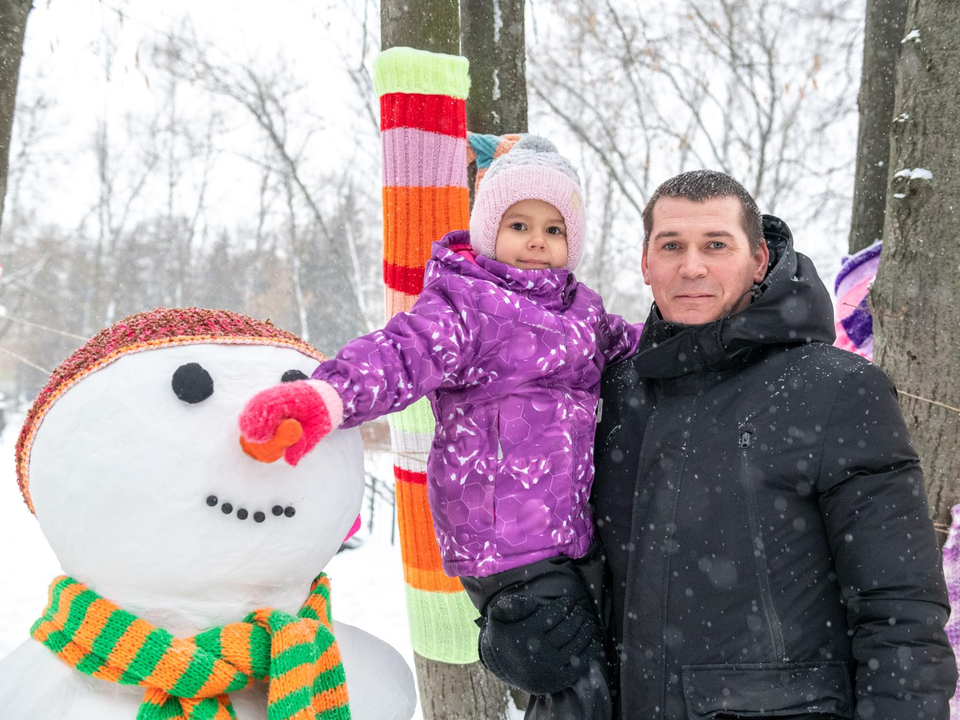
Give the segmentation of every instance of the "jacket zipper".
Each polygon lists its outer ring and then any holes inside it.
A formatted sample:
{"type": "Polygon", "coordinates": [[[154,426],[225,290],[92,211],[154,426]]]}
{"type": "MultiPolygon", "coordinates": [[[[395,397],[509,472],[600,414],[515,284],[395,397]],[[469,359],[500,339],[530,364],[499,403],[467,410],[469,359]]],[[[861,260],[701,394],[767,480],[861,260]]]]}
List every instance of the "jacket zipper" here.
{"type": "Polygon", "coordinates": [[[774,605],[760,523],[755,485],[749,474],[748,450],[752,447],[755,429],[750,425],[745,425],[740,427],[739,444],[741,451],[741,476],[747,492],[749,515],[753,549],[761,592],[762,605],[778,662],[786,661],[782,629],[774,605]]]}

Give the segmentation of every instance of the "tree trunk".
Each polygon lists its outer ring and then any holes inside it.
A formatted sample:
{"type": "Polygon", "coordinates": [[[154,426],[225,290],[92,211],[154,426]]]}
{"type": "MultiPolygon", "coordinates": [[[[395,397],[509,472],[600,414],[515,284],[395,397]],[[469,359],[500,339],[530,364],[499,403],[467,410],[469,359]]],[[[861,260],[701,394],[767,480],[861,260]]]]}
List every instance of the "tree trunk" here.
{"type": "Polygon", "coordinates": [[[509,689],[479,663],[468,665],[453,665],[436,662],[415,654],[415,667],[420,692],[421,708],[425,720],[505,720],[509,717],[507,713],[507,693],[509,689]]]}
{"type": "MultiPolygon", "coordinates": [[[[508,688],[491,674],[478,662],[463,664],[440,662],[415,653],[415,667],[422,710],[425,720],[473,720],[480,718],[495,720],[506,720],[509,701],[508,688]]],[[[460,53],[460,22],[457,0],[381,0],[381,50],[397,46],[405,46],[428,51],[456,55],[460,53]]],[[[401,536],[405,529],[401,523],[401,536]]]]}
{"type": "Polygon", "coordinates": [[[31,0],[0,0],[0,222],[2,219],[7,180],[11,135],[16,105],[16,94],[27,18],[32,6],[31,0]]]}
{"type": "Polygon", "coordinates": [[[911,438],[921,457],[932,514],[938,523],[950,524],[950,507],[960,500],[960,410],[960,350],[957,334],[960,326],[960,277],[956,271],[960,261],[960,95],[960,49],[955,41],[960,34],[960,4],[953,0],[910,0],[904,39],[897,68],[896,117],[892,130],[884,231],[884,244],[878,275],[870,296],[875,332],[875,361],[889,374],[901,392],[901,401],[911,438]]]}
{"type": "MultiPolygon", "coordinates": [[[[467,105],[467,127],[470,132],[497,135],[528,132],[528,110],[525,68],[525,0],[465,0],[460,7],[460,17],[462,32],[462,52],[470,62],[471,87],[467,105]]],[[[468,167],[470,200],[472,206],[477,168],[474,162],[468,167]]]]}
{"type": "Polygon", "coordinates": [[[849,253],[853,254],[871,244],[882,236],[887,185],[891,122],[893,117],[896,83],[896,63],[903,36],[908,0],[873,0],[867,3],[861,83],[858,101],[860,119],[852,219],[849,240],[849,253]]]}
{"type": "Polygon", "coordinates": [[[525,35],[524,12],[525,0],[466,0],[460,4],[460,17],[462,33],[462,53],[469,59],[471,80],[470,95],[467,101],[467,127],[472,132],[500,135],[527,132],[527,94],[525,68],[525,35]]]}
{"type": "Polygon", "coordinates": [[[381,49],[385,50],[396,46],[406,46],[428,51],[456,55],[460,53],[460,32],[458,10],[458,2],[454,0],[381,0],[381,49]]]}

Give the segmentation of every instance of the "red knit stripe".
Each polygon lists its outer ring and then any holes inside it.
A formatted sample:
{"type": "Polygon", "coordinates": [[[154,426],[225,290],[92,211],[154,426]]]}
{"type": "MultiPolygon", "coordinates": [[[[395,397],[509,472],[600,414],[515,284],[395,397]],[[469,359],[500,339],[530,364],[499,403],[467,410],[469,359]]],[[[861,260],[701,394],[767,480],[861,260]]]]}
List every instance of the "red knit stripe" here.
{"type": "Polygon", "coordinates": [[[424,273],[424,268],[407,268],[391,264],[385,261],[383,267],[385,284],[392,289],[413,295],[418,295],[423,291],[424,273]]]}
{"type": "Polygon", "coordinates": [[[381,130],[385,131],[393,128],[402,127],[414,128],[437,133],[465,138],[466,130],[465,101],[447,96],[397,93],[390,93],[381,97],[381,130]]]}
{"type": "Polygon", "coordinates": [[[415,484],[426,484],[427,477],[426,473],[407,470],[394,465],[394,474],[397,481],[405,482],[415,484]]]}

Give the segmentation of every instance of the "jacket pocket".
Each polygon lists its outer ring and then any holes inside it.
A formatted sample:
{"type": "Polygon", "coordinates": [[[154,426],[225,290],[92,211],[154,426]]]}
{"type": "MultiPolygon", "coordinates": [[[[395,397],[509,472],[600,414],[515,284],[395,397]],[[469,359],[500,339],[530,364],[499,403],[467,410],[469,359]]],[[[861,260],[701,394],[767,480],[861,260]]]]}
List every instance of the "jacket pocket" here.
{"type": "Polygon", "coordinates": [[[716,718],[787,717],[805,714],[821,714],[826,717],[852,718],[854,713],[854,698],[848,665],[843,662],[826,663],[767,664],[753,665],[692,665],[682,667],[682,681],[685,703],[689,720],[702,720],[716,718]]]}

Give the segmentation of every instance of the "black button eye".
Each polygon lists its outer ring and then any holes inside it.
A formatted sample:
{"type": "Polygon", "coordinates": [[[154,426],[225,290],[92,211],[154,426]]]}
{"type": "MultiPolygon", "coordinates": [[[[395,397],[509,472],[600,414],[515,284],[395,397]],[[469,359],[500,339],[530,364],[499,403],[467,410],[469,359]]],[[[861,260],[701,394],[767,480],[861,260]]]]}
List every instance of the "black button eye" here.
{"type": "Polygon", "coordinates": [[[292,369],[283,373],[281,380],[282,383],[286,383],[308,379],[308,376],[300,370],[292,369]]]}
{"type": "Polygon", "coordinates": [[[173,391],[180,400],[192,404],[200,403],[210,397],[214,390],[214,383],[210,373],[197,363],[189,363],[181,366],[174,372],[172,380],[173,391]]]}

